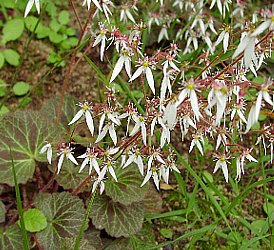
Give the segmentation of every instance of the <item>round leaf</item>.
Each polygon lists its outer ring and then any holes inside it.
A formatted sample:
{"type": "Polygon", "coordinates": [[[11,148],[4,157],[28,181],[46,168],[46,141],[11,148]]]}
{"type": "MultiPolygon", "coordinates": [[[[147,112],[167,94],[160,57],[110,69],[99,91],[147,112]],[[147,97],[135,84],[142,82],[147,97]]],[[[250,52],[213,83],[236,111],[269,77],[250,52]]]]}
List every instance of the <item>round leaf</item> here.
{"type": "Polygon", "coordinates": [[[93,223],[97,229],[104,229],[111,236],[118,237],[122,236],[127,237],[136,233],[142,228],[144,217],[144,212],[142,203],[138,202],[128,205],[124,205],[117,202],[113,202],[106,194],[101,196],[97,196],[93,205],[90,215],[93,223]]]}
{"type": "Polygon", "coordinates": [[[55,124],[45,116],[44,116],[37,112],[31,111],[27,112],[23,111],[13,113],[7,114],[4,119],[1,119],[0,124],[0,183],[4,183],[13,186],[14,184],[13,176],[11,168],[10,152],[10,148],[12,149],[15,168],[19,184],[20,183],[26,183],[33,175],[36,165],[35,161],[39,161],[46,162],[46,155],[38,153],[47,140],[53,143],[60,138],[56,136],[62,134],[63,129],[55,124]]]}
{"type": "Polygon", "coordinates": [[[131,165],[123,169],[120,167],[115,168],[115,172],[117,176],[118,182],[116,182],[111,177],[106,183],[106,194],[111,197],[113,201],[118,202],[119,202],[126,205],[131,203],[134,202],[141,201],[145,196],[148,186],[148,185],[141,187],[140,186],[142,182],[143,178],[139,172],[137,165],[133,164],[131,164],[131,165]]]}
{"type": "MultiPolygon", "coordinates": [[[[79,166],[75,166],[74,164],[69,161],[65,161],[62,168],[61,172],[55,177],[55,179],[58,183],[60,185],[65,189],[73,189],[77,187],[88,175],[88,167],[86,167],[80,174],[79,171],[79,166]]],[[[51,170],[54,172],[57,170],[53,169],[51,170]]]]}
{"type": "Polygon", "coordinates": [[[51,194],[45,193],[40,193],[37,198],[35,202],[35,206],[42,211],[45,215],[49,223],[45,229],[37,233],[37,239],[43,248],[49,250],[59,250],[65,238],[72,238],[76,236],[79,232],[82,222],[85,216],[85,212],[84,205],[81,199],[66,192],[56,193],[51,194]]]}
{"type": "Polygon", "coordinates": [[[64,25],[66,25],[69,21],[69,12],[67,11],[61,11],[58,17],[59,24],[60,23],[64,25]]]}
{"type": "Polygon", "coordinates": [[[27,231],[32,232],[38,232],[46,228],[47,226],[47,221],[45,215],[39,210],[35,208],[34,209],[30,209],[24,212],[23,216],[24,218],[25,226],[27,231]]]}
{"type": "Polygon", "coordinates": [[[19,82],[17,82],[13,87],[13,89],[12,89],[15,95],[20,96],[24,95],[28,93],[29,89],[30,88],[28,83],[21,81],[19,82]]]}
{"type": "Polygon", "coordinates": [[[20,228],[17,224],[17,223],[11,226],[10,226],[4,231],[2,227],[0,227],[0,249],[10,250],[23,249],[23,241],[22,234],[20,228]]]}
{"type": "Polygon", "coordinates": [[[2,40],[4,44],[10,41],[16,40],[17,39],[22,35],[24,28],[24,20],[22,19],[12,19],[6,23],[3,28],[3,33],[2,40]]]}
{"type": "Polygon", "coordinates": [[[18,66],[20,62],[20,56],[15,50],[11,49],[5,49],[3,52],[3,54],[6,60],[10,65],[14,66],[18,66]]]}

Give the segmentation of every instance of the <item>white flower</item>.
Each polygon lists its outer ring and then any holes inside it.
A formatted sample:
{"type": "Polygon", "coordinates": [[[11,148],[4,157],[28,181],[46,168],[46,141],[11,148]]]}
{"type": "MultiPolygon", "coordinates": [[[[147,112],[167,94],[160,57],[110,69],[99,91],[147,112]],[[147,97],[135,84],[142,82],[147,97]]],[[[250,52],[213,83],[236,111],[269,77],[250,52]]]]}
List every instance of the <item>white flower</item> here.
{"type": "Polygon", "coordinates": [[[267,83],[262,85],[261,90],[259,91],[257,99],[255,104],[251,107],[248,118],[247,123],[246,131],[247,133],[250,129],[258,120],[260,112],[262,101],[263,100],[265,101],[273,107],[274,105],[274,104],[270,95],[268,92],[268,89],[271,84],[272,84],[270,78],[267,83]]]}
{"type": "Polygon", "coordinates": [[[175,72],[174,70],[170,70],[166,72],[166,74],[164,73],[163,79],[161,85],[160,94],[160,98],[162,102],[165,98],[166,93],[167,89],[168,89],[170,96],[172,93],[171,79],[172,80],[174,80],[174,76],[175,72]]]}
{"type": "Polygon", "coordinates": [[[99,184],[100,188],[100,194],[102,194],[105,188],[104,178],[106,171],[106,169],[103,169],[99,175],[97,179],[96,178],[93,184],[92,191],[93,194],[99,184]]]}
{"type": "Polygon", "coordinates": [[[240,180],[241,178],[241,174],[244,174],[244,162],[245,158],[249,160],[251,162],[258,162],[255,158],[250,155],[250,154],[252,150],[253,149],[246,149],[238,158],[237,156],[236,163],[237,169],[237,173],[236,180],[240,180]]]}
{"type": "Polygon", "coordinates": [[[99,34],[96,38],[93,44],[93,48],[94,47],[100,43],[101,43],[100,52],[100,60],[103,61],[104,51],[105,51],[107,36],[106,38],[107,31],[103,24],[100,24],[100,30],[99,34]]]}
{"type": "Polygon", "coordinates": [[[29,0],[25,9],[24,17],[26,17],[29,13],[35,2],[35,6],[37,10],[38,14],[40,14],[40,0],[29,0]]]}
{"type": "Polygon", "coordinates": [[[178,173],[180,174],[180,172],[177,167],[176,168],[175,162],[171,161],[168,165],[162,165],[160,169],[160,173],[162,177],[163,176],[164,181],[168,184],[169,180],[169,177],[170,171],[174,171],[173,170],[178,173]]]}
{"type": "Polygon", "coordinates": [[[185,99],[187,97],[189,97],[192,109],[195,116],[198,121],[199,121],[200,117],[202,117],[202,115],[199,110],[199,105],[197,96],[195,90],[195,84],[193,79],[190,79],[189,82],[184,82],[182,83],[186,86],[185,87],[180,93],[178,97],[178,101],[176,103],[177,108],[185,99]]]}
{"type": "Polygon", "coordinates": [[[155,96],[154,78],[153,77],[152,71],[150,67],[153,67],[154,63],[155,62],[150,62],[147,56],[139,60],[138,65],[139,63],[139,68],[138,68],[130,79],[129,82],[130,82],[134,80],[138,77],[143,73],[144,73],[148,82],[149,86],[155,96]]]}
{"type": "MultiPolygon", "coordinates": [[[[129,6],[127,5],[126,5],[122,6],[122,7],[120,15],[120,21],[124,22],[128,21],[126,20],[128,19],[134,23],[135,23],[135,20],[131,13],[129,9],[129,6]]],[[[136,6],[134,5],[133,4],[132,9],[136,11],[138,10],[136,6]]]]}
{"type": "Polygon", "coordinates": [[[40,151],[40,154],[42,154],[46,152],[47,152],[47,159],[50,165],[52,161],[52,153],[53,155],[52,150],[51,144],[47,142],[46,145],[43,146],[40,151]]]}
{"type": "Polygon", "coordinates": [[[189,150],[189,154],[193,149],[195,145],[196,145],[202,156],[203,154],[204,156],[203,150],[203,146],[202,146],[204,143],[203,137],[199,134],[198,133],[194,135],[192,135],[193,139],[191,142],[190,148],[189,150]]]}
{"type": "Polygon", "coordinates": [[[123,166],[123,168],[125,168],[134,162],[138,167],[141,174],[142,175],[144,175],[144,166],[143,162],[142,157],[139,150],[135,150],[135,152],[131,154],[126,162],[123,166]]]}
{"type": "Polygon", "coordinates": [[[227,162],[227,156],[226,158],[223,154],[222,156],[219,156],[214,169],[213,174],[216,173],[219,168],[221,168],[226,181],[228,184],[228,171],[227,164],[226,160],[227,162]]]}
{"type": "Polygon", "coordinates": [[[180,70],[175,64],[174,61],[175,61],[174,59],[175,55],[171,55],[169,53],[166,57],[166,60],[162,63],[163,67],[163,69],[164,75],[167,74],[167,71],[169,65],[173,70],[177,71],[181,71],[180,70]]]}
{"type": "Polygon", "coordinates": [[[274,14],[271,10],[270,13],[269,18],[258,26],[252,34],[252,36],[257,36],[262,33],[267,29],[269,28],[270,30],[274,30],[274,14]]]}
{"type": "Polygon", "coordinates": [[[151,167],[153,168],[147,170],[147,173],[141,185],[141,187],[145,185],[149,180],[151,177],[152,176],[154,183],[158,191],[159,189],[159,185],[160,181],[157,170],[155,167],[151,167]]]}
{"type": "Polygon", "coordinates": [[[146,146],[146,127],[145,118],[142,116],[133,115],[133,117],[132,117],[135,123],[135,125],[129,136],[133,136],[138,130],[139,132],[139,129],[141,129],[142,139],[145,146],[146,146]]]}
{"type": "Polygon", "coordinates": [[[82,5],[85,6],[83,5],[87,5],[88,11],[90,9],[91,1],[92,1],[99,10],[102,11],[102,9],[98,1],[96,0],[84,0],[82,5]]]}
{"type": "MultiPolygon", "coordinates": [[[[166,164],[165,162],[162,158],[160,154],[160,149],[155,149],[153,153],[151,155],[148,160],[148,172],[151,169],[153,161],[154,161],[158,162],[162,164],[166,164]]],[[[154,163],[153,165],[155,165],[154,163]]]]}
{"type": "Polygon", "coordinates": [[[245,108],[243,106],[243,102],[241,102],[239,103],[234,105],[234,108],[232,109],[231,116],[231,120],[233,120],[235,116],[236,112],[237,114],[244,123],[247,123],[246,119],[244,115],[244,112],[245,108]]]}
{"type": "Polygon", "coordinates": [[[130,104],[128,104],[125,108],[126,112],[122,114],[117,118],[122,119],[123,119],[127,117],[127,125],[126,136],[128,133],[129,126],[131,119],[132,119],[134,118],[132,117],[137,115],[137,110],[133,105],[131,102],[130,104]]]}
{"type": "Polygon", "coordinates": [[[84,169],[87,164],[89,164],[90,168],[89,169],[89,175],[91,175],[92,168],[94,168],[98,175],[100,175],[100,170],[99,165],[96,159],[97,153],[95,153],[94,148],[87,148],[86,153],[83,154],[83,155],[76,157],[84,159],[80,168],[79,173],[84,169]]]}
{"type": "Polygon", "coordinates": [[[211,10],[217,2],[217,6],[219,11],[221,15],[223,15],[224,18],[225,16],[225,14],[226,8],[229,12],[229,4],[231,4],[231,0],[212,0],[210,7],[211,10]]]}
{"type": "Polygon", "coordinates": [[[223,45],[224,53],[226,53],[228,47],[229,41],[229,36],[230,36],[229,32],[231,28],[229,27],[231,26],[226,25],[224,28],[224,29],[220,34],[216,42],[215,43],[215,47],[222,42],[223,42],[223,45]]]}
{"type": "Polygon", "coordinates": [[[247,69],[249,68],[253,58],[255,57],[255,51],[256,37],[253,36],[249,33],[244,32],[242,35],[241,41],[239,45],[233,55],[232,58],[235,58],[243,52],[244,52],[244,62],[245,66],[247,69]]]}
{"type": "Polygon", "coordinates": [[[180,126],[182,137],[182,141],[183,141],[185,136],[188,132],[189,126],[193,127],[196,130],[197,129],[195,124],[189,116],[190,115],[185,115],[181,117],[180,122],[180,126]]]}
{"type": "Polygon", "coordinates": [[[60,171],[64,160],[65,158],[70,160],[70,161],[76,165],[78,165],[78,164],[76,160],[73,155],[72,151],[73,149],[68,146],[63,145],[58,154],[60,157],[58,161],[57,169],[57,173],[58,175],[60,171]]]}
{"type": "Polygon", "coordinates": [[[214,125],[218,126],[219,125],[224,114],[225,113],[226,105],[228,97],[228,89],[226,85],[224,80],[220,80],[216,79],[213,83],[213,87],[209,93],[208,96],[208,105],[206,108],[207,111],[210,116],[211,114],[210,110],[215,104],[217,107],[216,119],[214,125]]]}
{"type": "Polygon", "coordinates": [[[110,81],[110,83],[118,76],[121,71],[124,65],[128,76],[131,77],[131,56],[133,55],[132,50],[133,49],[127,48],[123,48],[122,51],[122,53],[114,67],[110,81]]]}
{"type": "MultiPolygon", "coordinates": [[[[110,23],[109,15],[110,17],[112,14],[112,13],[109,8],[108,5],[112,7],[114,7],[113,3],[109,0],[102,0],[102,8],[105,15],[107,19],[108,23],[110,23]]],[[[98,8],[95,12],[94,15],[96,16],[98,13],[98,9],[100,10],[102,10],[98,8]]]]}
{"type": "Polygon", "coordinates": [[[217,141],[215,150],[217,151],[222,141],[224,147],[225,147],[227,151],[227,143],[226,134],[224,133],[219,133],[217,137],[217,141]]]}
{"type": "Polygon", "coordinates": [[[158,38],[158,43],[161,43],[159,42],[165,38],[166,40],[170,40],[169,39],[167,31],[167,26],[165,25],[163,25],[159,33],[158,38]]]}
{"type": "Polygon", "coordinates": [[[117,177],[113,168],[113,165],[116,163],[111,159],[109,158],[105,161],[107,162],[102,163],[104,164],[104,166],[102,170],[102,171],[100,172],[105,174],[103,175],[102,176],[103,179],[107,170],[108,171],[115,181],[118,182],[117,177]]]}
{"type": "Polygon", "coordinates": [[[81,107],[81,111],[80,109],[73,118],[68,125],[70,125],[76,122],[84,115],[85,117],[86,123],[88,126],[90,132],[93,137],[94,131],[94,125],[92,115],[91,116],[92,106],[86,101],[83,103],[79,103],[78,106],[81,107]]]}
{"type": "Polygon", "coordinates": [[[96,143],[97,143],[103,139],[106,135],[108,131],[109,133],[109,134],[115,146],[117,143],[117,137],[115,129],[115,125],[120,126],[121,124],[120,120],[119,120],[118,116],[119,115],[114,112],[109,111],[111,110],[106,110],[103,114],[100,119],[99,126],[99,134],[95,142],[96,143]],[[104,127],[105,119],[107,119],[105,126],[104,127]]]}

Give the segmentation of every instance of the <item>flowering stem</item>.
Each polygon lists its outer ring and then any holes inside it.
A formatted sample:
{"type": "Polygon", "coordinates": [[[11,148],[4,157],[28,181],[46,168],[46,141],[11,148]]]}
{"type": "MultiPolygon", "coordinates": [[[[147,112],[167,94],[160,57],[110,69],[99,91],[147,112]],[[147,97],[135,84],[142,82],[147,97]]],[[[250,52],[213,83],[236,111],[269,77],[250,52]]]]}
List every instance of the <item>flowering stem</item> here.
{"type": "Polygon", "coordinates": [[[88,205],[85,216],[84,221],[83,219],[82,224],[78,235],[77,236],[76,241],[74,246],[74,250],[79,250],[80,248],[80,244],[84,231],[86,227],[86,225],[88,222],[90,212],[92,207],[94,203],[95,198],[97,191],[97,186],[96,188],[92,195],[88,204],[88,205]]]}
{"type": "Polygon", "coordinates": [[[64,99],[64,96],[68,86],[68,82],[71,75],[74,69],[73,66],[75,61],[79,46],[84,37],[85,32],[93,16],[95,9],[95,7],[93,7],[90,12],[89,16],[83,28],[75,50],[71,58],[69,65],[63,84],[60,96],[59,105],[57,110],[56,123],[59,124],[60,120],[61,113],[64,99]]]}
{"type": "Polygon", "coordinates": [[[79,27],[82,33],[83,29],[80,21],[80,19],[78,15],[74,5],[73,0],[70,0],[70,3],[74,12],[76,18],[79,25],[79,27]]]}
{"type": "MultiPolygon", "coordinates": [[[[213,78],[216,79],[226,72],[227,72],[227,70],[237,63],[243,58],[244,54],[242,53],[235,61],[227,66],[213,78]]],[[[260,44],[265,40],[272,34],[272,31],[269,31],[266,35],[262,37],[260,41],[257,43],[256,43],[255,47],[256,47],[260,44]]]]}

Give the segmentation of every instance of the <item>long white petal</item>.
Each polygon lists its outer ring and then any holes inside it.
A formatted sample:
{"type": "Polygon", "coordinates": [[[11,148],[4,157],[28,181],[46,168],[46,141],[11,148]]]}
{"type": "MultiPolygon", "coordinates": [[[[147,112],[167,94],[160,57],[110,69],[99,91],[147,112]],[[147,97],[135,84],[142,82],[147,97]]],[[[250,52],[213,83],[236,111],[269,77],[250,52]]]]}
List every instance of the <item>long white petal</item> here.
{"type": "Polygon", "coordinates": [[[271,23],[272,20],[268,19],[270,20],[267,20],[260,24],[251,35],[251,36],[255,37],[257,36],[263,32],[269,27],[270,27],[271,23]]]}
{"type": "Polygon", "coordinates": [[[78,163],[74,157],[72,153],[68,153],[67,158],[76,165],[78,165],[78,163]]]}
{"type": "Polygon", "coordinates": [[[106,125],[99,134],[95,142],[96,143],[100,142],[106,135],[106,134],[108,130],[108,126],[106,125]]]}
{"type": "Polygon", "coordinates": [[[98,177],[101,173],[99,165],[95,158],[94,158],[92,159],[91,160],[92,164],[94,168],[98,175],[98,177]]]}
{"type": "Polygon", "coordinates": [[[226,162],[223,162],[221,165],[223,173],[224,176],[227,183],[228,183],[228,170],[226,162]]]}
{"type": "Polygon", "coordinates": [[[94,132],[94,128],[93,119],[91,114],[88,110],[85,112],[86,122],[87,124],[91,134],[93,137],[94,132]]]}
{"type": "Polygon", "coordinates": [[[141,187],[145,185],[149,180],[151,177],[152,173],[151,169],[150,171],[148,171],[141,185],[141,187]]]}
{"type": "Polygon", "coordinates": [[[144,123],[141,123],[141,132],[144,145],[146,146],[146,128],[144,123]]]}
{"type": "Polygon", "coordinates": [[[224,54],[225,53],[226,53],[228,47],[229,41],[229,34],[227,31],[224,36],[223,43],[224,54]]]}
{"type": "Polygon", "coordinates": [[[112,125],[109,125],[109,133],[112,140],[115,146],[117,143],[117,137],[116,132],[114,128],[114,124],[110,124],[112,125]]]}
{"type": "Polygon", "coordinates": [[[98,1],[96,0],[92,0],[92,1],[101,12],[102,10],[102,9],[98,1]]]}
{"type": "Polygon", "coordinates": [[[143,158],[139,155],[138,154],[137,160],[137,164],[140,172],[143,177],[144,174],[144,167],[142,159],[143,158]]]}
{"type": "Polygon", "coordinates": [[[38,14],[40,14],[40,0],[35,0],[35,4],[38,14]]]}
{"type": "Polygon", "coordinates": [[[131,76],[131,62],[129,57],[126,57],[125,60],[125,67],[127,74],[130,79],[131,76]]]}
{"type": "Polygon", "coordinates": [[[244,52],[244,60],[246,68],[249,68],[250,64],[252,60],[253,55],[254,57],[255,43],[255,38],[251,38],[253,39],[248,43],[244,52]]]}
{"type": "Polygon", "coordinates": [[[148,82],[149,86],[155,96],[155,94],[154,80],[153,75],[151,69],[148,67],[147,67],[145,72],[146,74],[146,78],[148,82]]]}
{"type": "Polygon", "coordinates": [[[29,13],[34,3],[34,0],[29,0],[27,5],[25,9],[24,17],[26,17],[29,13]]]}
{"type": "Polygon", "coordinates": [[[129,82],[133,81],[134,80],[138,77],[140,76],[143,71],[143,66],[142,66],[138,68],[133,75],[129,80],[129,82]]]}
{"type": "Polygon", "coordinates": [[[68,125],[70,125],[74,123],[79,120],[84,113],[84,110],[82,109],[80,110],[79,110],[73,118],[68,125]]]}
{"type": "Polygon", "coordinates": [[[51,147],[48,147],[47,154],[47,159],[50,165],[52,162],[52,156],[53,152],[51,147]]]}
{"type": "MultiPolygon", "coordinates": [[[[79,173],[83,170],[88,163],[89,162],[89,158],[85,158],[81,165],[80,170],[79,168],[79,173]]],[[[79,157],[78,156],[78,158],[79,158],[79,157]]]]}
{"type": "Polygon", "coordinates": [[[112,75],[110,81],[110,83],[118,76],[122,69],[124,64],[125,60],[124,56],[121,56],[118,60],[113,70],[112,75]]]}
{"type": "Polygon", "coordinates": [[[195,90],[191,90],[190,92],[190,96],[191,106],[197,120],[198,121],[199,121],[199,117],[202,117],[201,113],[199,111],[199,107],[198,100],[195,90]]]}
{"type": "Polygon", "coordinates": [[[115,172],[112,166],[108,168],[108,170],[109,172],[116,182],[118,182],[115,172]]]}
{"type": "Polygon", "coordinates": [[[238,46],[232,57],[233,58],[234,58],[241,54],[245,49],[249,42],[250,38],[247,36],[243,38],[243,39],[238,46]]]}
{"type": "Polygon", "coordinates": [[[64,154],[61,154],[61,155],[58,162],[57,169],[57,174],[59,174],[61,169],[62,163],[63,165],[64,158],[64,154]]]}
{"type": "Polygon", "coordinates": [[[154,183],[157,189],[158,191],[159,189],[159,181],[160,183],[159,178],[157,172],[153,172],[152,175],[154,183]]]}

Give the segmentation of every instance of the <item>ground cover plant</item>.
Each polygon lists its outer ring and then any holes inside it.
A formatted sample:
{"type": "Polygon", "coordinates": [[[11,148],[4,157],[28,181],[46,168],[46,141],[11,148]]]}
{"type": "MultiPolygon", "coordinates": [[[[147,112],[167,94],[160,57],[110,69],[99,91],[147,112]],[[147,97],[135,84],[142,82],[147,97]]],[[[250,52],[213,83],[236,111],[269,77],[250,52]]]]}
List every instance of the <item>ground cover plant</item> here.
{"type": "Polygon", "coordinates": [[[274,244],[274,218],[273,165],[274,129],[273,122],[274,94],[273,89],[274,59],[273,52],[274,8],[269,1],[195,0],[126,1],[94,0],[53,1],[49,0],[0,0],[1,45],[0,50],[0,196],[0,249],[272,249],[274,244]]]}

